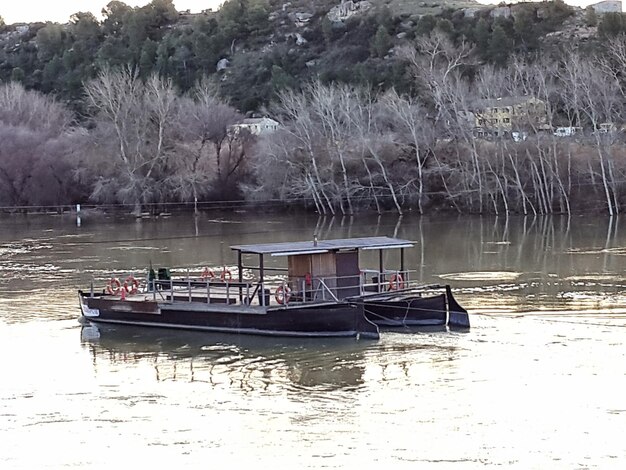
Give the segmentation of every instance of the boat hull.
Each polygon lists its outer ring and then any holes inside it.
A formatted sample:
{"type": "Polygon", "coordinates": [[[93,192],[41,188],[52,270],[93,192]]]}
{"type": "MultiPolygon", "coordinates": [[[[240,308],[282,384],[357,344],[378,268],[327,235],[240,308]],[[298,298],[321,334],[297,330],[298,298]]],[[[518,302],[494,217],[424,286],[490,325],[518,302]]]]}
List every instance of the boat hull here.
{"type": "Polygon", "coordinates": [[[148,300],[141,301],[110,299],[103,296],[91,297],[80,293],[80,304],[83,317],[90,322],[180,329],[256,335],[296,337],[357,337],[378,339],[378,327],[365,317],[362,305],[343,302],[305,306],[295,308],[275,307],[265,308],[231,305],[217,305],[194,302],[181,302],[165,303],[148,300]]]}
{"type": "Polygon", "coordinates": [[[457,303],[452,294],[450,289],[447,285],[444,293],[425,297],[408,295],[402,298],[372,299],[364,300],[364,309],[366,317],[371,321],[379,326],[391,328],[396,327],[410,327],[447,325],[465,328],[470,328],[468,312],[457,303]]]}

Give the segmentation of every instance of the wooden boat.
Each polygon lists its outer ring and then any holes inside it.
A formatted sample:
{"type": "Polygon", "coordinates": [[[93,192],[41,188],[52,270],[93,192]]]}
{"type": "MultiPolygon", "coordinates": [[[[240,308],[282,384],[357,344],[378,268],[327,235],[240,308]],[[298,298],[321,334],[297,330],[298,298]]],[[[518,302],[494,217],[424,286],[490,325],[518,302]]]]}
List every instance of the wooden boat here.
{"type": "Polygon", "coordinates": [[[157,276],[152,270],[143,287],[131,276],[123,283],[117,279],[111,279],[105,291],[97,294],[92,286],[89,292],[78,291],[82,316],[91,322],[279,336],[310,337],[346,337],[379,338],[378,326],[395,327],[438,325],[469,327],[469,315],[454,299],[449,286],[418,286],[410,280],[411,272],[404,268],[404,250],[413,246],[413,242],[390,237],[370,237],[332,240],[231,246],[237,253],[236,279],[225,267],[218,277],[207,267],[195,278],[189,273],[178,278],[172,277],[168,270],[160,269],[157,276]],[[379,250],[379,265],[377,270],[362,270],[359,265],[359,253],[363,250],[379,250]],[[400,269],[390,270],[383,267],[383,250],[396,249],[400,250],[400,269]],[[265,266],[268,257],[283,257],[287,259],[287,268],[270,268],[265,266]],[[255,279],[244,279],[244,272],[256,273],[255,279]],[[270,277],[269,273],[278,271],[282,275],[270,277]],[[259,261],[250,265],[251,257],[259,261]]]}

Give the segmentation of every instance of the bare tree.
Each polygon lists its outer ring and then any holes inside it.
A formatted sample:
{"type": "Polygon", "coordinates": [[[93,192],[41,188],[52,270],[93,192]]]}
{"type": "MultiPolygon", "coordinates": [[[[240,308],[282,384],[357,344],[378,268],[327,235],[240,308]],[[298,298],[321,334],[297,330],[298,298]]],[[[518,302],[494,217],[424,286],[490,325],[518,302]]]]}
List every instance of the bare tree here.
{"type": "Polygon", "coordinates": [[[122,202],[129,202],[135,205],[135,212],[141,211],[141,205],[153,202],[159,202],[166,198],[162,181],[168,174],[168,160],[173,147],[174,117],[177,113],[176,108],[176,95],[172,82],[151,76],[145,84],[139,78],[136,70],[127,67],[119,70],[103,69],[96,79],[86,84],[85,90],[88,101],[95,113],[94,120],[98,129],[92,135],[94,142],[101,149],[100,156],[107,159],[109,171],[96,182],[92,197],[97,200],[108,200],[113,195],[122,202]]]}
{"type": "MultiPolygon", "coordinates": [[[[428,92],[430,101],[435,111],[435,125],[440,136],[444,138],[456,139],[464,144],[464,148],[469,151],[471,165],[469,173],[465,171],[465,163],[462,159],[461,147],[457,147],[458,167],[464,174],[463,183],[466,187],[462,189],[466,199],[474,190],[478,196],[478,210],[483,211],[483,181],[484,171],[482,167],[476,141],[472,132],[472,128],[468,123],[468,116],[472,115],[472,93],[464,79],[463,72],[469,65],[473,64],[472,49],[464,40],[455,46],[442,32],[436,31],[429,36],[418,40],[416,47],[405,47],[399,55],[408,62],[411,72],[423,85],[428,92]]],[[[444,183],[451,199],[455,197],[449,189],[448,184],[444,183]]]]}
{"type": "Polygon", "coordinates": [[[418,210],[421,215],[424,211],[423,205],[425,186],[425,168],[428,157],[435,145],[434,127],[431,122],[426,108],[416,99],[410,96],[402,97],[394,90],[392,90],[382,97],[383,104],[390,113],[397,131],[404,137],[403,141],[407,142],[414,154],[414,159],[417,170],[417,193],[418,210]]]}
{"type": "Polygon", "coordinates": [[[589,60],[584,60],[577,52],[571,52],[566,56],[567,66],[560,69],[559,77],[563,86],[564,93],[563,98],[569,106],[573,108],[588,121],[592,129],[591,137],[594,142],[599,164],[601,181],[609,215],[614,215],[620,212],[617,181],[614,174],[614,163],[612,159],[611,148],[614,135],[611,128],[607,129],[603,127],[604,122],[610,126],[615,122],[621,114],[621,102],[616,98],[621,95],[616,78],[606,73],[602,66],[589,60]]]}
{"type": "Polygon", "coordinates": [[[329,189],[332,185],[330,178],[321,174],[324,170],[320,164],[322,156],[316,149],[319,142],[320,129],[312,114],[305,95],[291,91],[281,92],[279,96],[279,109],[287,124],[284,129],[292,136],[296,146],[293,150],[294,156],[304,155],[308,164],[303,176],[305,177],[304,185],[310,189],[322,214],[328,213],[335,214],[335,208],[328,193],[329,189]]]}
{"type": "MultiPolygon", "coordinates": [[[[204,78],[184,97],[178,98],[178,113],[173,121],[175,128],[174,150],[176,154],[175,161],[170,163],[171,169],[168,181],[173,193],[184,199],[193,198],[196,210],[198,199],[209,195],[212,190],[219,196],[229,184],[230,179],[235,171],[230,165],[233,133],[229,133],[232,125],[241,121],[242,116],[218,97],[217,90],[204,78]],[[222,160],[224,142],[229,142],[226,166],[222,160]]],[[[234,182],[233,189],[237,189],[234,182]]],[[[241,166],[241,161],[236,166],[241,166]]]]}
{"type": "Polygon", "coordinates": [[[37,92],[27,91],[19,84],[10,83],[5,85],[0,85],[0,161],[0,204],[11,206],[55,205],[71,203],[74,198],[79,196],[80,187],[75,182],[73,169],[77,167],[75,150],[82,135],[71,131],[72,115],[63,105],[37,92]]]}

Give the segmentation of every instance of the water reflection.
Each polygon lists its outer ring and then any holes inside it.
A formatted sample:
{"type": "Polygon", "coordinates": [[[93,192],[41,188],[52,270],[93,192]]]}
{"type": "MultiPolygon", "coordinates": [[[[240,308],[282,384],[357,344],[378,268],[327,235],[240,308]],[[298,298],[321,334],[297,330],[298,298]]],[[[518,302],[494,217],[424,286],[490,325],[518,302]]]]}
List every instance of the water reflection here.
{"type": "MultiPolygon", "coordinates": [[[[73,218],[42,216],[0,216],[0,357],[0,373],[7,379],[0,389],[0,431],[4,435],[1,468],[124,468],[132,464],[158,468],[169,465],[196,469],[218,460],[240,467],[352,468],[382,462],[393,468],[441,469],[486,466],[522,469],[620,468],[626,449],[623,439],[626,379],[626,276],[624,272],[626,232],[619,230],[621,218],[569,217],[461,217],[367,216],[319,219],[305,214],[268,215],[231,213],[221,217],[205,214],[148,219],[86,215],[78,228],[73,218]],[[186,267],[234,264],[228,245],[310,239],[315,233],[325,238],[387,235],[416,240],[416,249],[407,251],[407,264],[417,268],[420,281],[451,283],[461,304],[469,308],[473,326],[469,333],[443,331],[385,332],[377,342],[291,340],[125,328],[80,328],[76,288],[149,265],[186,267]]],[[[364,254],[364,262],[378,263],[375,254],[364,254]]]]}
{"type": "MultiPolygon", "coordinates": [[[[228,247],[233,244],[309,240],[317,233],[319,239],[385,235],[415,240],[416,247],[405,252],[407,266],[416,271],[413,278],[426,284],[451,283],[458,301],[474,314],[513,314],[543,310],[566,312],[579,309],[593,310],[597,299],[622,302],[620,295],[626,285],[623,263],[626,252],[626,232],[619,230],[619,217],[607,218],[554,216],[550,217],[406,216],[385,215],[350,217],[313,217],[307,214],[261,215],[245,212],[217,216],[213,214],[176,214],[166,218],[137,219],[117,216],[89,216],[78,228],[71,218],[43,216],[4,216],[0,228],[0,303],[5,321],[27,321],[36,315],[23,313],[23,305],[45,305],[37,317],[58,318],[60,309],[75,308],[74,294],[79,287],[87,287],[91,281],[103,285],[110,276],[125,277],[130,274],[142,279],[149,265],[195,270],[207,266],[232,266],[236,264],[235,254],[228,247]]],[[[363,253],[361,262],[365,268],[378,266],[378,253],[363,253]]],[[[391,250],[384,254],[384,265],[398,264],[398,254],[391,250]]],[[[282,259],[269,259],[267,267],[281,266],[282,259]]]]}
{"type": "Polygon", "coordinates": [[[154,370],[154,378],[158,381],[179,381],[219,383],[228,382],[231,386],[249,390],[264,388],[281,383],[292,388],[312,388],[319,390],[357,389],[363,382],[363,360],[367,343],[348,338],[324,339],[278,338],[244,335],[236,335],[125,326],[83,324],[80,333],[81,344],[90,351],[95,369],[103,362],[111,364],[149,364],[154,370]]]}

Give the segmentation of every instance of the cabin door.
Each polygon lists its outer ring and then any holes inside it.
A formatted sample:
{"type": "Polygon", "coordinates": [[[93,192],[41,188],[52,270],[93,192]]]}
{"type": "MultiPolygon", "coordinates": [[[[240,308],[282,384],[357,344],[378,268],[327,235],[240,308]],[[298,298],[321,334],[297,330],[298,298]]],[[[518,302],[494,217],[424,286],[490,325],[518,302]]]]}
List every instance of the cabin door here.
{"type": "Polygon", "coordinates": [[[336,252],[336,264],[337,286],[337,297],[341,299],[347,297],[360,295],[360,272],[358,260],[358,250],[342,252],[336,252]]]}

